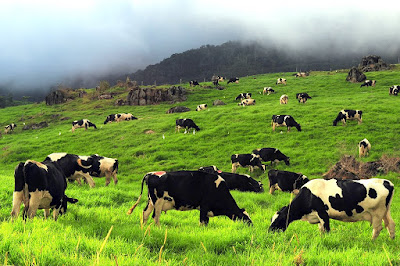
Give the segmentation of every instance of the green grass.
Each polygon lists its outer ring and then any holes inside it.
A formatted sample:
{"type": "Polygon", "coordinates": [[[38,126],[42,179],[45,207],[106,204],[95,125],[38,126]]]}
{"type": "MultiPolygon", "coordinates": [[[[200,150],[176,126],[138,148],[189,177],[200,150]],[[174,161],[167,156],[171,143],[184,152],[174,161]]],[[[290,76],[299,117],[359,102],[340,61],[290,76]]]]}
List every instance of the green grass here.
{"type": "MultiPolygon", "coordinates": [[[[0,139],[0,221],[0,264],[28,265],[32,264],[51,265],[150,265],[159,263],[173,265],[268,265],[302,263],[313,265],[346,265],[353,264],[376,265],[400,264],[399,240],[390,240],[385,229],[375,241],[371,241],[372,228],[367,222],[347,223],[331,220],[332,232],[321,236],[316,225],[297,220],[283,233],[268,233],[271,216],[291,199],[291,194],[276,192],[274,196],[267,193],[256,194],[233,191],[233,195],[240,207],[245,208],[253,220],[254,226],[248,227],[240,222],[234,222],[225,217],[212,217],[207,227],[199,227],[199,211],[171,211],[161,216],[161,228],[156,227],[151,221],[144,225],[140,225],[140,216],[146,202],[146,195],[132,215],[125,215],[139,195],[141,179],[147,171],[193,170],[201,166],[214,165],[225,171],[231,171],[230,156],[235,153],[249,153],[255,148],[274,147],[291,157],[291,165],[279,164],[276,168],[305,174],[310,178],[319,178],[345,154],[357,156],[357,143],[365,137],[372,143],[371,157],[360,159],[366,161],[378,160],[383,154],[400,157],[399,126],[400,98],[388,95],[388,87],[399,83],[399,68],[392,71],[366,73],[368,78],[377,80],[377,87],[367,88],[346,82],[347,71],[329,72],[313,72],[307,78],[295,78],[289,73],[279,73],[242,77],[239,84],[222,84],[226,90],[189,88],[188,101],[175,104],[166,103],[152,106],[113,106],[115,100],[90,101],[92,90],[86,98],[79,98],[61,105],[47,106],[43,103],[12,107],[0,110],[0,124],[17,123],[16,131],[0,139]],[[83,155],[98,154],[119,159],[119,184],[105,187],[105,179],[95,179],[96,187],[91,189],[86,185],[68,184],[67,196],[79,198],[78,204],[69,205],[68,212],[57,220],[43,220],[43,211],[39,211],[36,218],[25,222],[20,218],[11,223],[10,216],[12,201],[14,168],[21,161],[31,159],[41,161],[52,152],[67,152],[83,155]],[[272,114],[291,114],[302,126],[302,133],[294,128],[289,134],[284,127],[273,133],[270,123],[272,114]],[[363,122],[360,126],[354,121],[333,128],[332,123],[340,109],[363,109],[363,122]],[[194,135],[173,132],[177,118],[192,118],[201,129],[194,135]],[[119,112],[129,112],[140,119],[132,121],[103,125],[106,115],[119,112]],[[71,121],[88,117],[99,129],[79,130],[71,133],[71,121]],[[241,107],[233,100],[240,92],[251,92],[256,100],[256,106],[241,107]],[[187,106],[194,111],[178,114],[165,114],[169,107],[177,105],[187,106]],[[23,125],[47,121],[50,127],[37,130],[22,131],[23,125]],[[312,98],[305,104],[299,104],[294,98],[297,92],[307,92],[312,98]],[[268,96],[259,94],[264,86],[271,86],[278,92],[268,96]],[[289,95],[289,105],[279,105],[279,97],[284,93],[289,95]],[[274,85],[278,77],[287,77],[288,85],[274,85]],[[195,106],[207,102],[208,110],[195,112],[195,106]],[[224,101],[226,106],[211,106],[215,99],[224,101]],[[112,229],[103,249],[100,250],[111,227],[112,229]],[[144,134],[148,130],[153,130],[155,134],[144,134]]],[[[380,177],[390,179],[397,186],[391,208],[394,221],[400,223],[399,177],[396,172],[380,177]]],[[[267,175],[257,171],[251,175],[268,186],[267,175]]],[[[114,92],[120,91],[125,98],[128,92],[113,87],[114,92]]],[[[248,173],[247,169],[240,168],[239,173],[248,173]]],[[[200,85],[211,85],[207,82],[200,85]]]]}

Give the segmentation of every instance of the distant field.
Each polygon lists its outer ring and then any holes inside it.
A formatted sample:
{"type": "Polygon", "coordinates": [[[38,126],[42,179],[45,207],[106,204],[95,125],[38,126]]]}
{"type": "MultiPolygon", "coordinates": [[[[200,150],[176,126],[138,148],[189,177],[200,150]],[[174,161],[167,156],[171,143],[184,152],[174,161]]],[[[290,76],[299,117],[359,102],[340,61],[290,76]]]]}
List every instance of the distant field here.
{"type": "MultiPolygon", "coordinates": [[[[292,159],[289,167],[280,162],[277,169],[303,173],[310,178],[319,178],[344,155],[358,156],[357,143],[366,137],[372,144],[370,156],[361,160],[365,162],[379,159],[382,155],[400,156],[400,98],[387,95],[390,85],[400,84],[400,70],[373,72],[366,73],[368,79],[377,79],[377,87],[364,87],[344,81],[348,71],[314,72],[307,78],[296,78],[290,73],[278,73],[241,77],[239,84],[221,84],[226,90],[205,89],[212,82],[200,83],[200,87],[190,88],[187,83],[188,100],[182,103],[147,106],[114,106],[114,100],[90,101],[93,91],[89,91],[87,98],[79,98],[61,105],[47,106],[43,103],[0,109],[0,126],[15,122],[18,126],[13,133],[0,138],[0,234],[0,264],[29,265],[37,264],[44,265],[150,265],[160,263],[166,265],[286,265],[293,263],[315,265],[377,265],[400,264],[399,239],[391,241],[385,229],[374,242],[370,241],[372,230],[368,222],[348,223],[331,221],[332,232],[321,236],[317,226],[301,221],[293,222],[285,233],[268,233],[270,219],[277,210],[290,202],[293,195],[277,191],[273,196],[266,192],[260,194],[232,191],[233,196],[240,207],[246,209],[254,223],[252,228],[224,217],[212,217],[207,227],[199,226],[199,211],[171,211],[161,215],[161,228],[156,227],[151,221],[144,225],[140,225],[140,217],[147,200],[145,195],[137,209],[129,217],[126,213],[139,196],[141,180],[147,171],[195,170],[202,166],[215,165],[225,171],[231,171],[230,156],[236,153],[250,153],[254,148],[271,147],[278,148],[292,159]],[[43,220],[43,211],[39,211],[36,218],[25,223],[21,218],[14,222],[10,221],[14,183],[14,168],[20,162],[29,159],[41,161],[52,152],[65,152],[83,155],[98,154],[119,159],[119,184],[105,187],[105,179],[95,179],[97,187],[90,189],[88,185],[68,184],[67,195],[80,199],[77,204],[69,206],[67,214],[57,220],[43,220]],[[303,126],[300,133],[294,127],[289,134],[284,127],[272,132],[270,117],[275,114],[290,114],[303,126]],[[333,127],[332,122],[341,109],[363,109],[363,123],[359,125],[353,121],[333,127]],[[201,129],[195,134],[174,133],[177,118],[192,118],[201,129]],[[122,112],[131,112],[138,120],[102,125],[107,115],[122,112]],[[88,117],[99,129],[71,131],[71,121],[88,117]],[[234,99],[241,92],[250,92],[256,100],[256,106],[240,107],[234,99]],[[37,130],[22,130],[23,124],[47,121],[50,127],[37,130]],[[192,111],[178,114],[165,114],[169,108],[178,105],[190,107],[192,111]],[[312,98],[305,104],[298,103],[294,94],[306,91],[312,98]],[[277,93],[267,96],[259,93],[265,85],[273,87],[277,93]],[[283,94],[289,95],[289,105],[279,105],[279,97],[283,94]],[[199,112],[194,111],[197,105],[207,102],[209,109],[199,112]],[[278,77],[287,78],[287,85],[274,85],[278,77]],[[224,101],[225,106],[213,106],[212,102],[217,99],[224,101]],[[149,129],[155,133],[146,134],[149,129]],[[110,237],[105,240],[111,228],[110,237]]],[[[400,226],[400,181],[398,172],[379,177],[391,180],[396,188],[391,210],[393,219],[400,226]]],[[[268,176],[257,170],[251,175],[268,187],[268,176]]],[[[124,99],[128,92],[121,88],[113,88],[112,91],[121,91],[124,99]]],[[[239,173],[248,173],[247,169],[239,168],[239,173]]]]}

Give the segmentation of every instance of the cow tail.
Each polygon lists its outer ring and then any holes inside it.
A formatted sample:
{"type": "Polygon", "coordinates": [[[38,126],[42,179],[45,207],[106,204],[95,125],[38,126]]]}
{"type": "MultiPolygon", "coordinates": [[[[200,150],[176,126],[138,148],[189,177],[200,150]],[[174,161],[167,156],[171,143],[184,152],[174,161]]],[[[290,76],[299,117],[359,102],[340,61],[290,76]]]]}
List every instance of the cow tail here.
{"type": "Polygon", "coordinates": [[[127,214],[130,215],[137,206],[139,203],[141,199],[143,191],[144,183],[145,179],[146,181],[147,174],[143,177],[141,187],[141,191],[140,195],[137,200],[135,204],[128,210],[127,214]]]}

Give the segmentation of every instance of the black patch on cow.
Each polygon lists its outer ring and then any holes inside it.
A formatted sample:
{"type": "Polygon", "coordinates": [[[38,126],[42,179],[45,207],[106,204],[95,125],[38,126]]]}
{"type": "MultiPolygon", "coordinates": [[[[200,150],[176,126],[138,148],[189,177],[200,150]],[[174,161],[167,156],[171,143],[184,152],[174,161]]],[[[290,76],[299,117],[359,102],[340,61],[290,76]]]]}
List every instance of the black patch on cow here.
{"type": "Polygon", "coordinates": [[[389,204],[393,194],[394,188],[389,182],[385,180],[383,184],[385,188],[387,188],[389,192],[389,193],[386,199],[386,208],[389,204]]]}
{"type": "Polygon", "coordinates": [[[333,209],[340,211],[345,211],[346,215],[350,217],[353,215],[353,210],[356,210],[357,214],[363,211],[363,208],[357,204],[365,199],[367,195],[367,191],[364,185],[354,182],[350,180],[337,180],[337,185],[342,191],[342,197],[338,194],[329,197],[329,201],[333,209]]]}
{"type": "Polygon", "coordinates": [[[377,197],[377,193],[375,189],[371,188],[370,187],[368,194],[369,197],[372,198],[376,198],[377,197]]]}

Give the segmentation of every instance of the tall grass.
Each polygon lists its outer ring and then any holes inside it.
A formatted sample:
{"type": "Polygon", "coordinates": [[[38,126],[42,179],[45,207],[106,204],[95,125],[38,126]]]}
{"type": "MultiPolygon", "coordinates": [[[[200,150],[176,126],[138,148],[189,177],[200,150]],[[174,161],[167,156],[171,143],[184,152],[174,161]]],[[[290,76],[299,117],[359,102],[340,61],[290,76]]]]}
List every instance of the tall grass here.
{"type": "MultiPolygon", "coordinates": [[[[296,172],[301,172],[311,178],[318,178],[345,154],[357,156],[357,143],[365,137],[373,144],[370,156],[361,161],[377,160],[383,155],[400,156],[398,133],[400,125],[398,97],[388,96],[388,87],[399,82],[399,70],[367,73],[367,77],[378,81],[376,87],[368,88],[345,82],[346,72],[313,72],[307,78],[295,78],[289,73],[279,73],[242,77],[239,84],[222,84],[226,90],[205,89],[201,87],[189,88],[188,101],[175,104],[164,103],[152,106],[114,106],[114,100],[91,101],[90,96],[54,106],[47,106],[43,103],[12,107],[0,110],[0,124],[18,123],[15,132],[0,139],[0,220],[0,263],[20,265],[38,264],[45,265],[135,265],[139,264],[232,265],[285,265],[294,263],[343,265],[354,264],[400,264],[399,240],[391,241],[386,230],[374,241],[370,241],[372,229],[367,222],[349,223],[331,221],[331,233],[321,235],[316,226],[301,221],[293,222],[285,233],[269,233],[270,217],[281,207],[290,201],[291,195],[277,192],[273,195],[266,193],[258,194],[234,191],[232,193],[239,206],[246,209],[254,223],[253,227],[221,217],[211,218],[208,227],[199,226],[199,211],[183,212],[171,211],[161,216],[161,228],[150,222],[140,225],[140,216],[146,200],[142,200],[131,216],[125,214],[140,194],[140,180],[146,172],[160,170],[193,170],[201,166],[214,165],[225,171],[231,171],[230,156],[235,153],[249,153],[255,148],[276,147],[291,158],[291,165],[279,164],[276,168],[296,172]],[[119,159],[119,184],[105,187],[105,179],[95,179],[96,187],[91,189],[86,185],[68,184],[67,196],[79,198],[78,204],[69,206],[67,214],[55,221],[43,219],[43,212],[39,210],[36,218],[25,222],[20,218],[11,223],[10,216],[14,183],[13,172],[18,162],[30,159],[41,161],[51,152],[67,152],[83,155],[98,154],[119,159]],[[291,114],[302,126],[301,133],[294,129],[288,134],[284,127],[272,132],[270,122],[272,114],[291,114]],[[362,125],[349,121],[346,126],[333,127],[332,122],[340,109],[362,109],[364,113],[362,125]],[[192,118],[201,129],[195,134],[174,133],[174,125],[177,118],[192,118]],[[132,121],[103,125],[106,115],[119,112],[129,112],[140,119],[132,121]],[[87,117],[98,126],[98,130],[77,130],[71,133],[71,121],[87,117]],[[240,92],[251,92],[256,100],[256,106],[241,107],[233,100],[240,92]],[[50,127],[37,130],[22,131],[23,124],[47,121],[50,127]],[[169,107],[183,104],[194,111],[177,114],[165,114],[169,107]],[[298,103],[293,97],[299,92],[307,92],[312,98],[305,104],[298,103]],[[272,86],[277,93],[268,96],[259,94],[264,86],[272,86]],[[279,105],[279,96],[285,93],[289,95],[289,105],[279,105]],[[287,77],[288,85],[274,85],[278,77],[287,77]],[[208,110],[195,112],[195,106],[207,102],[208,110]],[[225,106],[212,106],[212,102],[217,99],[224,101],[225,106]],[[149,129],[155,133],[146,134],[149,129]]],[[[399,199],[399,177],[395,172],[381,177],[391,180],[396,186],[392,207],[392,215],[396,223],[400,222],[399,199]]],[[[251,175],[268,186],[267,175],[257,171],[251,175]]],[[[242,173],[248,173],[248,169],[238,169],[242,173]]]]}

